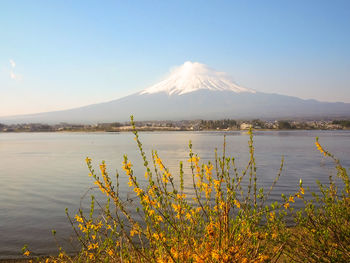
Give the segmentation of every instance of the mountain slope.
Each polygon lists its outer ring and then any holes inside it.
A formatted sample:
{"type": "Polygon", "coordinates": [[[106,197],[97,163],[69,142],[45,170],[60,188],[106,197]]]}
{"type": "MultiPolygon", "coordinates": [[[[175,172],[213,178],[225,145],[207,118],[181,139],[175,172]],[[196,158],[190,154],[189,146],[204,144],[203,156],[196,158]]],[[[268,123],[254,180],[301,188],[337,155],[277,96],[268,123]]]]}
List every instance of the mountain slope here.
{"type": "Polygon", "coordinates": [[[132,113],[137,120],[165,120],[198,119],[245,118],[289,118],[304,117],[317,118],[350,116],[350,103],[327,103],[314,100],[305,100],[294,97],[257,92],[234,84],[224,73],[217,72],[204,65],[197,63],[186,62],[183,66],[177,68],[163,81],[138,93],[112,101],[69,110],[1,118],[0,122],[7,123],[28,123],[32,122],[51,123],[67,122],[72,123],[89,123],[127,121],[132,113]]]}

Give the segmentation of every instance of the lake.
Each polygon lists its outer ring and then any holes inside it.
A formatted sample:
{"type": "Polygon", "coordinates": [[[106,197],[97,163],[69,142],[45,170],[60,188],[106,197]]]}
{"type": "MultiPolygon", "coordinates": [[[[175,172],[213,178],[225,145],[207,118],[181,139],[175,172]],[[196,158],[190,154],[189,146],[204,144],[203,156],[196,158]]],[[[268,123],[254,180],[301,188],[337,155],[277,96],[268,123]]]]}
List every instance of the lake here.
{"type": "MultiPolygon", "coordinates": [[[[73,232],[65,214],[66,206],[73,217],[80,205],[81,198],[93,184],[93,180],[88,174],[85,159],[89,155],[97,171],[99,162],[106,160],[108,172],[113,175],[118,168],[121,175],[122,195],[127,196],[131,191],[127,185],[127,177],[122,172],[121,165],[125,153],[134,164],[135,172],[142,182],[144,175],[141,159],[132,133],[0,133],[0,258],[11,258],[20,256],[23,245],[28,244],[30,249],[40,254],[57,253],[56,244],[51,234],[52,229],[56,229],[58,242],[63,245],[71,252],[73,248],[68,244],[73,232]]],[[[333,164],[318,152],[314,144],[316,135],[320,137],[320,143],[340,159],[345,167],[350,167],[350,131],[262,131],[255,133],[254,141],[256,149],[257,174],[260,185],[268,187],[277,175],[282,154],[285,158],[285,165],[281,178],[272,195],[272,200],[281,200],[281,193],[292,193],[298,188],[299,178],[303,179],[305,187],[310,186],[311,190],[316,190],[315,181],[327,182],[330,174],[334,173],[333,164]]],[[[188,167],[188,141],[192,140],[194,152],[198,153],[202,162],[214,159],[214,149],[221,153],[224,135],[226,135],[227,147],[227,155],[235,156],[240,170],[245,166],[249,156],[248,141],[249,137],[245,132],[144,132],[139,134],[148,157],[153,149],[157,151],[173,175],[177,175],[180,160],[188,167]]],[[[191,191],[191,177],[188,173],[185,179],[187,191],[191,191]]],[[[83,208],[89,204],[90,191],[82,203],[83,208]]]]}

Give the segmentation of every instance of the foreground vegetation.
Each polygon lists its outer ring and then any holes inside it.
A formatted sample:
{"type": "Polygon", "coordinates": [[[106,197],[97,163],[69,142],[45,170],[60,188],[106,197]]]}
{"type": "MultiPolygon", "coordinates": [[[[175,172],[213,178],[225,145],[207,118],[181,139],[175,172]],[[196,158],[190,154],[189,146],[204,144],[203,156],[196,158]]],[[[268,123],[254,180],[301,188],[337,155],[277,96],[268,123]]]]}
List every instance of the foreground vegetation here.
{"type": "MultiPolygon", "coordinates": [[[[96,185],[106,197],[106,206],[95,209],[96,200],[92,196],[90,213],[86,214],[81,210],[70,220],[81,245],[81,251],[75,256],[70,256],[61,248],[57,257],[32,260],[43,262],[350,262],[350,192],[349,177],[346,170],[334,156],[321,146],[316,137],[316,147],[326,157],[334,161],[337,175],[342,181],[342,188],[338,189],[331,175],[327,185],[319,184],[320,194],[313,194],[313,198],[309,200],[304,199],[305,190],[301,179],[297,191],[291,195],[283,195],[280,202],[269,202],[269,196],[277,183],[283,169],[283,157],[276,178],[269,189],[259,188],[255,158],[252,131],[248,131],[250,156],[247,166],[240,173],[236,167],[235,159],[225,155],[225,142],[222,156],[217,153],[214,162],[202,163],[199,156],[192,152],[192,143],[189,144],[189,158],[187,164],[179,163],[179,175],[173,176],[156,151],[152,152],[152,160],[148,161],[132,119],[135,138],[144,164],[146,184],[141,184],[140,179],[134,172],[132,164],[125,155],[122,167],[125,175],[117,175],[113,183],[104,161],[100,166],[99,174],[92,168],[91,159],[86,158],[87,165],[96,185]],[[120,194],[119,177],[127,175],[129,181],[128,185],[134,192],[133,205],[120,194]],[[192,187],[192,191],[185,190],[185,165],[189,166],[192,187]],[[297,199],[303,200],[304,206],[301,210],[295,211],[292,206],[297,199]],[[294,227],[287,227],[286,220],[291,217],[295,219],[294,227]]],[[[24,254],[30,258],[31,252],[24,246],[24,254]]]]}

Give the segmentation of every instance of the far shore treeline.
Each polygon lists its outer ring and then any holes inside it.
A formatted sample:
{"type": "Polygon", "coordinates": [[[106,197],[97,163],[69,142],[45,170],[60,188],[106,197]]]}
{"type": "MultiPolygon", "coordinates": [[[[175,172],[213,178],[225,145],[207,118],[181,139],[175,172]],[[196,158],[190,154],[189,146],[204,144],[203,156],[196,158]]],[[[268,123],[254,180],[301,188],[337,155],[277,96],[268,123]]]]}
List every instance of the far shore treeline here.
{"type": "MultiPolygon", "coordinates": [[[[249,120],[243,120],[224,119],[220,120],[192,120],[170,121],[140,121],[135,123],[139,131],[190,131],[213,130],[246,130],[250,128],[258,130],[290,130],[294,129],[305,130],[311,130],[315,129],[320,130],[335,130],[350,129],[350,120],[269,120],[269,121],[257,119],[249,120]]],[[[0,123],[0,132],[64,132],[75,131],[80,132],[84,131],[89,132],[111,132],[130,131],[132,128],[129,122],[115,122],[111,123],[85,124],[74,124],[64,123],[49,125],[50,124],[36,123],[14,124],[7,125],[0,123]]]]}

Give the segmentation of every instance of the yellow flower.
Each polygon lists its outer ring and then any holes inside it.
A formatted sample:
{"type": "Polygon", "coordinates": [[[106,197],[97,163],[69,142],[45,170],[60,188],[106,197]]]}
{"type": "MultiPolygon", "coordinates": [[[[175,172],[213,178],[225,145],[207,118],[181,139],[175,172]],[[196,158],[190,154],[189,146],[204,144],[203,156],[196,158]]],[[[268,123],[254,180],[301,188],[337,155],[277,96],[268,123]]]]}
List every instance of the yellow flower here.
{"type": "Polygon", "coordinates": [[[163,177],[162,179],[164,183],[168,183],[169,181],[167,177],[163,177]]]}
{"type": "Polygon", "coordinates": [[[161,159],[156,155],[155,155],[154,159],[155,157],[155,161],[159,166],[161,170],[164,170],[165,168],[163,164],[161,159]]]}
{"type": "Polygon", "coordinates": [[[109,249],[108,252],[109,255],[112,256],[113,256],[113,250],[109,249]]]}
{"type": "Polygon", "coordinates": [[[157,233],[153,233],[153,235],[151,235],[155,238],[153,239],[159,240],[159,235],[157,233]]]}
{"type": "Polygon", "coordinates": [[[177,197],[178,199],[182,199],[186,198],[186,194],[180,194],[182,195],[178,194],[177,193],[177,197]]]}
{"type": "Polygon", "coordinates": [[[172,204],[173,208],[175,211],[175,212],[179,212],[181,210],[181,206],[176,204],[172,204]]]}
{"type": "Polygon", "coordinates": [[[130,232],[130,235],[131,237],[138,233],[138,232],[132,229],[130,232]]]}
{"type": "Polygon", "coordinates": [[[135,235],[140,233],[139,228],[139,227],[136,223],[131,230],[130,233],[130,235],[131,237],[135,235]]]}
{"type": "Polygon", "coordinates": [[[88,250],[90,250],[98,248],[98,244],[96,243],[90,243],[88,246],[88,250]]]}
{"type": "Polygon", "coordinates": [[[147,204],[151,203],[150,202],[150,200],[149,196],[145,195],[142,197],[142,201],[146,203],[147,204]]]}
{"type": "Polygon", "coordinates": [[[97,230],[100,229],[103,225],[102,221],[99,221],[100,222],[96,225],[95,229],[97,230]]]}
{"type": "Polygon", "coordinates": [[[288,202],[284,204],[285,209],[287,209],[291,206],[290,205],[288,202]]]}
{"type": "Polygon", "coordinates": [[[325,151],[319,143],[320,142],[316,141],[315,144],[318,150],[326,156],[326,152],[325,151]]]}
{"type": "Polygon", "coordinates": [[[213,182],[214,180],[214,184],[217,188],[220,184],[220,181],[219,180],[215,180],[214,178],[213,182]]]}
{"type": "Polygon", "coordinates": [[[28,250],[26,250],[23,254],[23,255],[28,256],[30,255],[30,251],[28,250]]]}
{"type": "Polygon", "coordinates": [[[148,191],[149,195],[153,197],[155,197],[155,194],[153,188],[150,188],[148,191]]]}
{"type": "Polygon", "coordinates": [[[77,222],[82,223],[83,223],[83,221],[82,217],[81,217],[78,215],[76,215],[75,218],[77,222]]]}
{"type": "Polygon", "coordinates": [[[219,254],[215,251],[213,251],[212,254],[212,258],[216,260],[219,260],[219,254]]]}
{"type": "Polygon", "coordinates": [[[234,203],[237,207],[238,208],[242,207],[241,206],[238,200],[237,201],[235,198],[234,203]]]}
{"type": "Polygon", "coordinates": [[[104,163],[100,165],[100,169],[102,174],[105,174],[106,166],[104,163]]]}
{"type": "Polygon", "coordinates": [[[208,184],[203,184],[205,192],[205,195],[207,199],[209,198],[212,191],[212,187],[211,189],[208,184]]]}
{"type": "Polygon", "coordinates": [[[291,202],[295,202],[294,199],[294,197],[292,196],[290,196],[288,201],[291,202]]]}
{"type": "Polygon", "coordinates": [[[207,176],[208,175],[211,175],[212,174],[211,170],[213,169],[213,165],[208,165],[210,166],[205,165],[204,167],[206,171],[207,176]]]}
{"type": "Polygon", "coordinates": [[[91,161],[92,160],[88,157],[86,157],[85,161],[87,162],[85,163],[90,163],[91,161]]]}
{"type": "Polygon", "coordinates": [[[142,194],[143,192],[143,190],[137,187],[135,189],[134,187],[134,192],[136,192],[138,196],[142,194]]]}
{"type": "Polygon", "coordinates": [[[304,194],[304,188],[301,187],[300,190],[300,192],[303,196],[304,194]]]}
{"type": "Polygon", "coordinates": [[[199,162],[200,158],[197,156],[193,156],[192,158],[188,159],[188,162],[192,162],[196,164],[199,162]]]}
{"type": "Polygon", "coordinates": [[[130,170],[132,165],[130,161],[127,163],[124,161],[123,160],[123,164],[122,169],[128,173],[130,170]]]}

